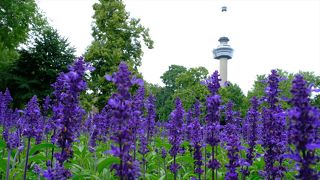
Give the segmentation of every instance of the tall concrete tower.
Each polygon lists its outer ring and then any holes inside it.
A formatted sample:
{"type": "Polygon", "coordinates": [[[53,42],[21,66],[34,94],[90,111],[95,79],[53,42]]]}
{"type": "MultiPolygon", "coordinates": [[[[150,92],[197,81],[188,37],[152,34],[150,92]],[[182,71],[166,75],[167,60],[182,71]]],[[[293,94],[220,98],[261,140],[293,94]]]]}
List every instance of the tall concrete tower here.
{"type": "MultiPolygon", "coordinates": [[[[221,80],[220,83],[221,86],[224,87],[226,82],[227,82],[228,78],[227,79],[228,73],[228,60],[231,59],[232,59],[233,54],[233,50],[230,45],[228,45],[229,38],[225,36],[221,36],[218,41],[220,42],[220,43],[217,48],[213,49],[214,59],[216,59],[220,61],[220,69],[219,71],[221,80]]],[[[228,7],[224,6],[222,8],[222,16],[226,16],[227,8],[228,7]]]]}

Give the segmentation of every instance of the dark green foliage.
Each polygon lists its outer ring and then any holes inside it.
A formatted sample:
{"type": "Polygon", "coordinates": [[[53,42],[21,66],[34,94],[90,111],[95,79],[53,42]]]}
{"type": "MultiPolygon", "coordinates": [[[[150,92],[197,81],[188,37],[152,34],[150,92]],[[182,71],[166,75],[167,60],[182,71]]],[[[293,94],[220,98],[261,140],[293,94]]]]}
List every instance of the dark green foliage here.
{"type": "Polygon", "coordinates": [[[66,39],[60,36],[56,30],[47,26],[42,29],[38,36],[33,39],[33,43],[27,47],[19,50],[20,57],[10,67],[7,72],[8,76],[2,78],[3,84],[1,84],[1,90],[8,86],[15,100],[15,105],[19,107],[34,95],[37,95],[41,99],[47,95],[52,91],[51,85],[55,80],[59,72],[66,70],[68,65],[72,62],[75,57],[74,54],[75,50],[71,47],[66,39]]]}
{"type": "Polygon", "coordinates": [[[219,93],[221,96],[223,103],[224,104],[228,103],[229,100],[233,102],[234,104],[234,109],[235,111],[239,111],[243,117],[245,115],[247,111],[249,106],[249,102],[247,98],[244,94],[241,89],[237,84],[229,83],[228,82],[228,86],[224,87],[219,90],[219,93]]]}

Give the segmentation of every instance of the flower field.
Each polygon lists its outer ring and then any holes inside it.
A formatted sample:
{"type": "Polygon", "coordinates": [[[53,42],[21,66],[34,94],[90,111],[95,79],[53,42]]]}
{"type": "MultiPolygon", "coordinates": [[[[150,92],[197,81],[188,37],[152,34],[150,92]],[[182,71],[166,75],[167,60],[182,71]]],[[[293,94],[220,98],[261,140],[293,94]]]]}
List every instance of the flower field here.
{"type": "Polygon", "coordinates": [[[126,64],[122,62],[114,74],[105,76],[105,81],[111,81],[117,89],[109,98],[104,108],[99,112],[86,112],[81,105],[80,94],[88,92],[87,83],[84,76],[95,69],[85,62],[83,58],[79,58],[69,67],[68,72],[60,73],[53,85],[54,90],[52,94],[41,101],[34,95],[26,105],[24,109],[13,109],[11,105],[12,99],[9,90],[0,93],[0,117],[1,129],[0,152],[0,173],[1,179],[49,179],[53,180],[74,179],[119,179],[123,180],[142,179],[159,179],[163,180],[190,179],[200,180],[211,179],[226,179],[230,180],[243,179],[293,179],[316,180],[320,178],[320,110],[310,104],[310,96],[313,91],[319,91],[308,84],[301,75],[296,75],[292,83],[291,91],[292,97],[288,99],[279,97],[279,84],[282,79],[276,70],[272,70],[265,82],[267,86],[263,98],[253,97],[250,102],[250,108],[243,118],[239,112],[234,110],[234,103],[230,101],[223,103],[218,91],[221,87],[217,70],[203,82],[210,92],[204,104],[197,100],[193,107],[185,110],[179,98],[175,99],[175,107],[168,119],[160,120],[156,118],[155,97],[150,93],[146,93],[143,80],[133,76],[126,64]],[[281,101],[286,101],[291,107],[286,109],[281,106],[281,101]]]}

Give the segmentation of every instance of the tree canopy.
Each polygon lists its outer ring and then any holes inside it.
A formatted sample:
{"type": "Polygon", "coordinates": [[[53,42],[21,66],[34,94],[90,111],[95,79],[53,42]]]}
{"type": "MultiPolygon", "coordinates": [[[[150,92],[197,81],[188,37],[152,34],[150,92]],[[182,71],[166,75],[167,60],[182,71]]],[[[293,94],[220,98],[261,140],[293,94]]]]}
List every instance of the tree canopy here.
{"type": "Polygon", "coordinates": [[[143,44],[148,48],[153,48],[153,42],[149,35],[149,30],[140,24],[140,19],[130,17],[130,14],[126,11],[124,3],[120,0],[99,0],[99,2],[93,5],[94,13],[93,17],[94,21],[92,29],[92,35],[94,39],[90,46],[88,48],[85,54],[85,59],[93,64],[96,69],[92,74],[92,82],[90,83],[90,87],[97,102],[93,102],[101,109],[106,103],[106,97],[110,95],[114,88],[111,84],[105,81],[104,76],[116,71],[121,61],[125,61],[136,74],[139,74],[137,69],[141,64],[141,60],[143,53],[143,44]]]}
{"type": "Polygon", "coordinates": [[[10,89],[15,101],[15,106],[20,106],[29,100],[33,95],[37,95],[41,99],[52,92],[51,84],[54,83],[58,74],[66,70],[68,65],[71,64],[75,56],[74,54],[75,50],[69,43],[66,38],[61,37],[57,31],[48,25],[39,28],[39,32],[33,34],[37,35],[28,38],[30,42],[27,46],[22,48],[18,51],[19,55],[19,58],[11,64],[6,72],[1,72],[7,75],[0,78],[1,82],[1,90],[7,87],[10,89]]]}
{"type": "MultiPolygon", "coordinates": [[[[305,80],[311,85],[313,84],[316,87],[320,87],[320,76],[317,76],[314,72],[300,71],[297,73],[290,73],[286,71],[279,69],[277,69],[279,75],[282,77],[279,85],[280,93],[279,97],[285,100],[288,99],[292,96],[290,92],[292,85],[292,81],[295,75],[299,74],[303,75],[305,80]]],[[[248,93],[248,98],[253,98],[251,97],[255,96],[260,98],[264,96],[264,93],[266,85],[265,79],[267,78],[267,77],[266,73],[262,75],[257,75],[257,79],[255,81],[253,85],[253,87],[248,93]]],[[[312,101],[313,105],[320,107],[320,95],[318,94],[313,97],[312,101]]],[[[289,103],[285,102],[287,101],[282,101],[282,105],[285,109],[286,108],[290,107],[289,103]]]]}
{"type": "Polygon", "coordinates": [[[19,45],[27,40],[28,36],[28,32],[30,31],[31,25],[36,19],[37,6],[34,0],[4,0],[0,2],[0,69],[4,69],[7,64],[18,57],[17,49],[19,45]]]}

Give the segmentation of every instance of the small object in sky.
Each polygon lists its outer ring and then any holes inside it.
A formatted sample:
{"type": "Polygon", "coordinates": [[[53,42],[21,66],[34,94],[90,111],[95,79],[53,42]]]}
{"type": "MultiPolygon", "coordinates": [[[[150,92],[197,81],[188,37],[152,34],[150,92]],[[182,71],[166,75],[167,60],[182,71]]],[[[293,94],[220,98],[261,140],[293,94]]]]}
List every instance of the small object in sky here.
{"type": "Polygon", "coordinates": [[[222,6],[221,10],[223,11],[221,12],[226,12],[227,10],[227,6],[222,6]]]}

